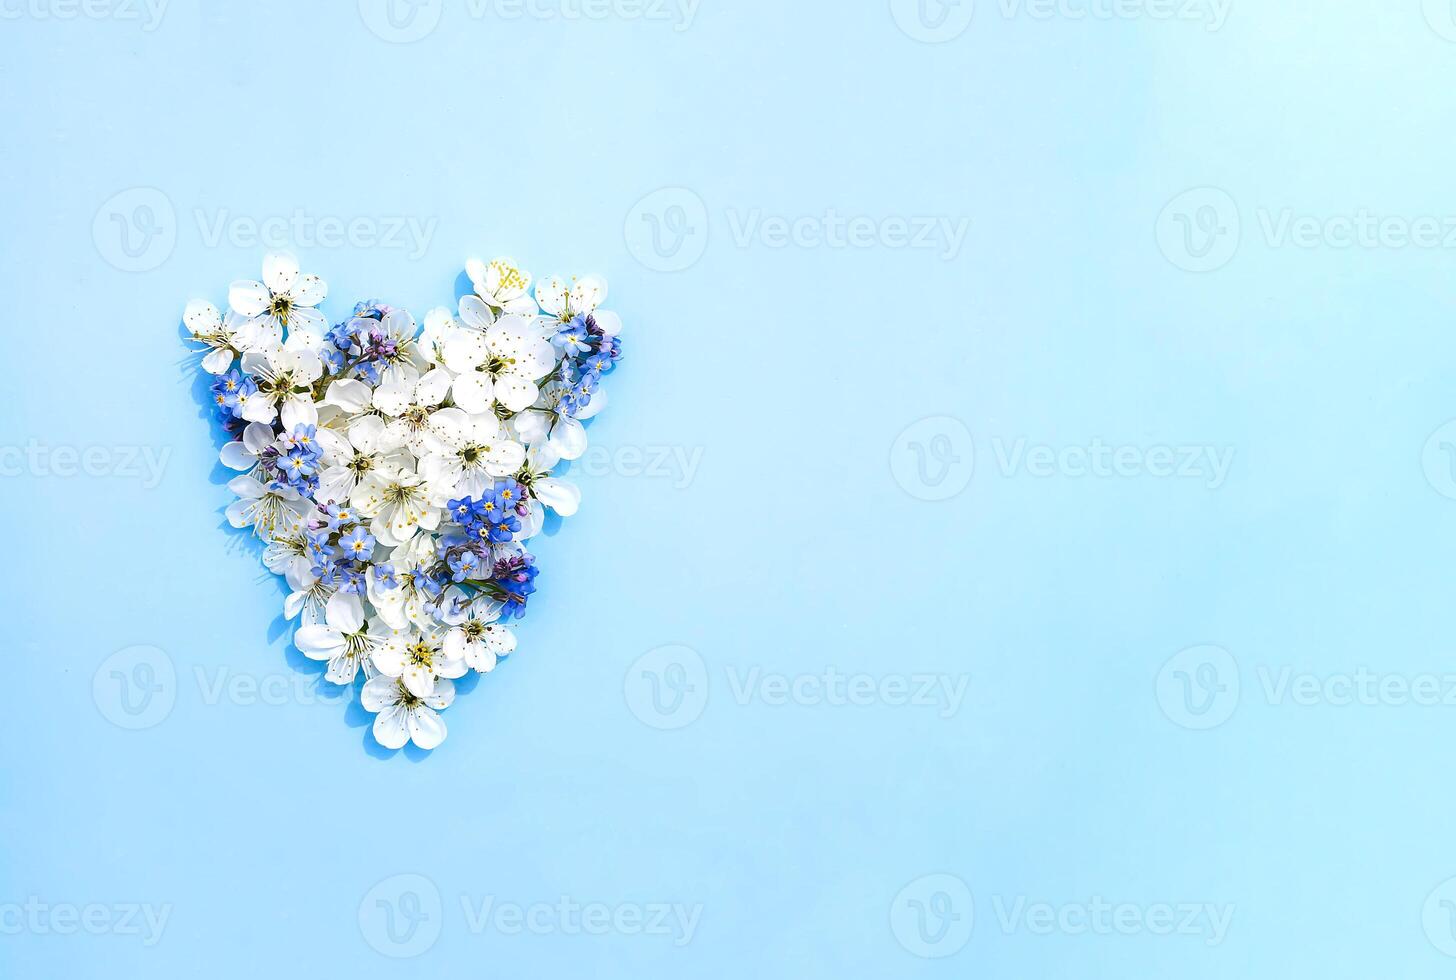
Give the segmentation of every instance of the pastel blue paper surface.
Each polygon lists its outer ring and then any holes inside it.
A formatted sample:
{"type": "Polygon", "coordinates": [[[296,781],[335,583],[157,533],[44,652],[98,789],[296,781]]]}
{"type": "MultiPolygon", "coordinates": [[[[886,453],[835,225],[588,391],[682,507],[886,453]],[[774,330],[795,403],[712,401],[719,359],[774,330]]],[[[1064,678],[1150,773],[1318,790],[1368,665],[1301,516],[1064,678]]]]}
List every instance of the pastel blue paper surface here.
{"type": "Polygon", "coordinates": [[[1445,977],[1456,953],[1449,760],[1456,735],[1450,606],[1456,516],[1451,127],[1456,27],[1443,3],[1032,2],[899,3],[564,0],[329,4],[19,0],[0,8],[8,246],[0,277],[9,312],[0,420],[9,692],[0,719],[0,975],[19,978],[580,976],[605,977],[1445,977]],[[178,326],[187,299],[224,297],[280,245],[329,282],[329,319],[374,296],[422,314],[459,296],[465,258],[512,254],[534,273],[605,275],[627,348],[581,464],[582,511],[536,542],[542,571],[517,653],[448,709],[449,740],[435,753],[379,751],[367,723],[291,646],[280,587],[220,516],[229,498],[178,326]]]}

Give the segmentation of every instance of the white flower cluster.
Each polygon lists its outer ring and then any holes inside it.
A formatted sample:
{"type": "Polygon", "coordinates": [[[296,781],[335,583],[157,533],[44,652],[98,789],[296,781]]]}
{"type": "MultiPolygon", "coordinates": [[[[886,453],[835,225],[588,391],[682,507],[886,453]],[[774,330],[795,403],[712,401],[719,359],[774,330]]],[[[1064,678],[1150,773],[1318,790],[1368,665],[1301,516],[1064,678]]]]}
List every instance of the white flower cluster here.
{"type": "Polygon", "coordinates": [[[332,328],[317,308],[328,292],[319,276],[301,274],[293,256],[273,253],[265,258],[262,281],[233,282],[225,316],[209,301],[193,301],[183,320],[204,354],[219,422],[232,438],[221,450],[221,463],[242,473],[228,484],[239,499],[226,509],[233,527],[250,527],[266,544],[262,560],[293,590],[284,602],[286,615],[301,622],[293,641],[307,657],[327,662],[327,681],[348,686],[362,675],[361,704],[377,716],[372,732],[383,746],[435,748],[447,734],[438,712],[454,700],[454,680],[471,669],[488,673],[517,643],[508,622],[524,615],[537,569],[526,542],[541,530],[548,509],[565,518],[576,512],[581,494],[574,485],[551,475],[561,461],[576,459],[586,450],[584,422],[606,405],[600,382],[620,357],[619,319],[601,308],[607,284],[590,276],[568,282],[554,275],[537,283],[510,258],[466,263],[475,292],[460,299],[457,310],[433,308],[421,330],[409,312],[366,300],[332,328]]]}

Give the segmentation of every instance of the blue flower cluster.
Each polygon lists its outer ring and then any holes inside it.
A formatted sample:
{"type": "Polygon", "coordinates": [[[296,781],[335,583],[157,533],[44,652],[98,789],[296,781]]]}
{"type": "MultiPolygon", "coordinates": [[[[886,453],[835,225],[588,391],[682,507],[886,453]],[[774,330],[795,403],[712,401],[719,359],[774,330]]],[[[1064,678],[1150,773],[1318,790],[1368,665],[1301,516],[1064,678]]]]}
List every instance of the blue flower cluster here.
{"type": "Polygon", "coordinates": [[[621,355],[621,346],[618,337],[606,335],[592,314],[576,316],[562,325],[552,339],[552,344],[564,354],[558,372],[558,377],[565,389],[561,402],[561,409],[566,415],[575,416],[588,405],[598,386],[602,375],[610,371],[621,355]]]}
{"type": "Polygon", "coordinates": [[[332,374],[345,374],[352,369],[358,377],[372,384],[378,384],[383,369],[400,357],[400,339],[390,335],[379,326],[392,309],[376,300],[368,300],[356,304],[353,315],[350,319],[334,325],[326,336],[327,342],[319,353],[332,374]]]}
{"type": "Polygon", "coordinates": [[[536,591],[534,583],[537,573],[534,556],[525,552],[496,561],[492,571],[492,581],[497,595],[504,603],[502,618],[520,618],[525,614],[527,598],[536,591]]]}
{"type": "Polygon", "coordinates": [[[243,374],[240,370],[235,369],[217,377],[211,388],[212,394],[218,420],[229,430],[240,428],[245,424],[242,415],[243,401],[259,389],[251,376],[243,374]]]}
{"type": "MultiPolygon", "coordinates": [[[[367,576],[376,541],[365,529],[357,512],[345,505],[332,503],[320,506],[323,521],[315,522],[305,530],[305,555],[310,560],[313,573],[325,584],[350,594],[365,595],[367,588],[367,576]]],[[[375,583],[386,590],[397,585],[393,570],[389,565],[374,565],[375,583]]]]}
{"type": "Polygon", "coordinates": [[[277,441],[277,458],[272,462],[277,474],[277,479],[305,495],[312,495],[318,486],[318,476],[324,451],[317,438],[316,425],[301,424],[294,427],[293,432],[280,435],[277,441]]]}
{"type": "Polygon", "coordinates": [[[500,547],[514,541],[521,530],[521,518],[527,509],[525,489],[515,480],[496,481],[478,498],[470,496],[447,501],[447,512],[451,521],[460,527],[462,533],[452,533],[442,538],[437,547],[438,565],[427,575],[443,584],[453,583],[476,589],[504,603],[503,615],[517,618],[524,614],[526,599],[535,589],[533,583],[536,573],[534,558],[525,552],[498,557],[500,547]]]}

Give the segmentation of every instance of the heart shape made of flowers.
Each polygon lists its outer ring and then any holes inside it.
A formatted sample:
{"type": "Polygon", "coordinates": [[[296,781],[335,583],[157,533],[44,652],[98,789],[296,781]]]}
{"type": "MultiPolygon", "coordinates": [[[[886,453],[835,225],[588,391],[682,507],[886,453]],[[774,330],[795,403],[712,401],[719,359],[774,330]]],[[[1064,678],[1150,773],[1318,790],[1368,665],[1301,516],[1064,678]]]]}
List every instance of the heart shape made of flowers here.
{"type": "Polygon", "coordinates": [[[375,714],[373,737],[386,748],[436,748],[447,735],[440,712],[455,699],[454,681],[472,670],[486,674],[517,647],[511,624],[525,614],[538,569],[526,543],[542,529],[547,510],[569,518],[581,502],[579,489],[552,473],[587,449],[585,423],[607,403],[600,382],[621,357],[620,318],[600,308],[608,288],[599,277],[533,279],[509,257],[465,264],[473,289],[454,308],[432,308],[421,327],[408,311],[368,299],[332,327],[320,309],[328,287],[318,275],[301,275],[296,257],[276,252],[265,257],[261,279],[232,282],[225,314],[205,299],[188,303],[182,319],[209,375],[217,420],[227,435],[219,461],[240,474],[227,485],[238,499],[225,509],[232,527],[251,530],[264,544],[263,563],[289,584],[284,614],[298,623],[293,643],[308,658],[326,662],[325,681],[359,691],[362,707],[375,714]]]}

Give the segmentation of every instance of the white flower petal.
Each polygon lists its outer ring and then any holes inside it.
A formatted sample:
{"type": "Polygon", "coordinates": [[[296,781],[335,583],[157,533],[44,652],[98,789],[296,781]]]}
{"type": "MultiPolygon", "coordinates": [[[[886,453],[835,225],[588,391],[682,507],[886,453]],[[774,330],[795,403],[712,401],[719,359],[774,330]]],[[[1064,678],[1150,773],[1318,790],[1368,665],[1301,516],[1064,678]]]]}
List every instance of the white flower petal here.
{"type": "Polygon", "coordinates": [[[232,310],[246,317],[255,317],[261,315],[269,308],[271,298],[268,288],[261,282],[245,280],[231,282],[229,289],[229,304],[232,310]]]}
{"type": "Polygon", "coordinates": [[[328,660],[338,655],[345,647],[344,641],[338,630],[325,625],[306,625],[298,628],[294,635],[294,646],[307,657],[317,660],[328,660]]]}
{"type": "Polygon", "coordinates": [[[327,296],[327,285],[318,275],[308,274],[299,277],[291,292],[291,299],[295,305],[307,307],[315,307],[327,296]]]}
{"type": "Polygon", "coordinates": [[[373,726],[374,737],[384,748],[395,749],[401,748],[411,739],[408,724],[408,712],[401,706],[395,705],[386,708],[378,714],[373,726]]]}
{"type": "Polygon", "coordinates": [[[462,320],[467,327],[477,331],[483,331],[494,323],[495,317],[487,304],[476,295],[466,295],[459,301],[459,311],[462,320]]]}
{"type": "Polygon", "coordinates": [[[519,412],[531,406],[539,395],[539,389],[535,383],[513,375],[504,375],[495,382],[493,392],[495,398],[513,412],[519,412]]]}
{"type": "Polygon", "coordinates": [[[263,265],[263,281],[274,294],[288,295],[299,275],[299,263],[294,255],[284,252],[266,254],[263,265]]]}
{"type": "Polygon", "coordinates": [[[585,428],[577,419],[566,416],[558,418],[550,436],[549,443],[562,459],[575,460],[583,454],[588,444],[585,428]]]}
{"type": "Polygon", "coordinates": [[[224,347],[212,350],[202,358],[202,368],[209,373],[215,375],[225,374],[231,365],[234,357],[234,352],[229,348],[224,347]]]}
{"type": "Polygon", "coordinates": [[[361,704],[367,711],[378,712],[398,700],[398,692],[397,681],[392,678],[383,676],[376,676],[366,682],[361,692],[361,704]]]}
{"type": "Polygon", "coordinates": [[[318,419],[318,414],[315,406],[307,396],[295,395],[288,398],[284,403],[281,410],[281,421],[285,432],[292,432],[298,425],[317,425],[318,419]]]}
{"type": "Polygon", "coordinates": [[[536,479],[531,486],[531,490],[542,503],[551,508],[562,517],[570,517],[577,512],[581,498],[581,491],[572,482],[546,477],[536,479]]]}
{"type": "Polygon", "coordinates": [[[451,376],[449,372],[439,367],[426,373],[415,386],[415,402],[420,405],[430,407],[437,406],[451,389],[451,376]]]}
{"type": "Polygon", "coordinates": [[[349,413],[360,413],[369,407],[373,390],[363,381],[349,379],[333,381],[329,386],[323,402],[327,405],[334,405],[349,413]]]}
{"type": "Polygon", "coordinates": [[[362,602],[358,596],[342,592],[336,592],[328,601],[326,608],[326,620],[331,627],[344,634],[351,634],[360,630],[364,622],[364,615],[362,602]]]}
{"type": "Polygon", "coordinates": [[[575,314],[585,314],[593,312],[605,299],[607,294],[607,284],[605,280],[592,276],[586,276],[577,281],[571,289],[571,312],[575,314]]]}
{"type": "Polygon", "coordinates": [[[541,309],[546,313],[554,317],[560,316],[567,308],[568,286],[559,276],[551,275],[537,282],[535,293],[535,298],[541,309]]]}
{"type": "Polygon", "coordinates": [[[242,441],[232,441],[223,446],[220,455],[220,462],[225,466],[233,470],[246,471],[252,468],[258,462],[256,456],[248,450],[242,441]]]}
{"type": "Polygon", "coordinates": [[[461,409],[472,414],[489,413],[494,401],[495,386],[488,375],[472,370],[457,377],[454,381],[451,389],[454,400],[461,409]]]}
{"type": "Polygon", "coordinates": [[[408,723],[411,740],[421,749],[432,750],[440,745],[446,737],[447,733],[446,725],[436,712],[427,707],[421,706],[409,712],[408,723]]]}

